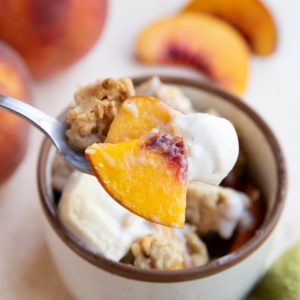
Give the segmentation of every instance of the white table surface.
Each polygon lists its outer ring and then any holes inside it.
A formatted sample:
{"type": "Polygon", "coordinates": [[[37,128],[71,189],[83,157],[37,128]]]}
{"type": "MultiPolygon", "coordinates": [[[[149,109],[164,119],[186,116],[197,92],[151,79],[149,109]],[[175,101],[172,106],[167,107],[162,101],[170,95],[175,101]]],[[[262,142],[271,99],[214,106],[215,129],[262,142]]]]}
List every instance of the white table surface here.
{"type": "MultiPolygon", "coordinates": [[[[280,35],[279,47],[275,55],[269,58],[252,58],[250,79],[247,91],[244,96],[247,102],[261,114],[275,131],[285,151],[289,172],[289,189],[287,205],[280,223],[278,240],[273,255],[277,256],[284,249],[300,237],[300,182],[300,119],[300,79],[299,75],[300,65],[300,0],[287,0],[283,1],[269,0],[266,1],[276,17],[280,35]]],[[[0,299],[17,300],[71,299],[61,282],[55,270],[44,241],[41,218],[41,210],[39,206],[35,173],[38,152],[42,136],[36,129],[31,130],[29,150],[25,159],[15,174],[0,190],[0,299]]],[[[134,59],[134,43],[138,32],[147,24],[157,18],[162,17],[177,11],[185,1],[181,0],[158,1],[132,0],[111,0],[107,25],[104,33],[98,44],[86,57],[62,74],[52,79],[34,84],[35,106],[54,116],[71,101],[74,89],[78,86],[107,76],[138,75],[154,71],[169,72],[198,77],[196,72],[162,68],[146,67],[137,63],[134,59]]]]}

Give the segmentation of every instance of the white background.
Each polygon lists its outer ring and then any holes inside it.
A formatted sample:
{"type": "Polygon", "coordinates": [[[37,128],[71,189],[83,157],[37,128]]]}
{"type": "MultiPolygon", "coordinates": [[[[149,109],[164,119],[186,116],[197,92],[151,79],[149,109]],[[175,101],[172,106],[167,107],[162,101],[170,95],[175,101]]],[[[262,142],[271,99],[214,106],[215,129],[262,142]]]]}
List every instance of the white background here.
{"type": "MultiPolygon", "coordinates": [[[[300,90],[300,4],[299,0],[271,1],[266,1],[276,18],[279,31],[279,46],[276,54],[269,58],[252,58],[249,84],[244,99],[264,117],[278,136],[286,155],[289,171],[289,189],[288,200],[284,214],[280,223],[279,238],[273,255],[277,255],[290,244],[300,238],[300,165],[300,90]]],[[[37,157],[42,135],[34,128],[31,132],[29,150],[26,158],[15,174],[0,190],[0,298],[5,300],[20,299],[24,300],[63,299],[70,299],[60,281],[47,251],[42,231],[41,212],[38,201],[35,173],[37,157]]],[[[139,64],[134,60],[135,38],[145,25],[156,19],[176,12],[185,1],[181,0],[156,1],[126,0],[111,0],[109,15],[104,34],[97,45],[85,58],[62,74],[50,80],[34,84],[35,106],[54,116],[71,101],[73,92],[77,86],[108,76],[138,75],[155,71],[174,74],[174,69],[146,67],[139,64]]],[[[199,76],[196,72],[179,70],[175,73],[195,77],[199,76]]]]}

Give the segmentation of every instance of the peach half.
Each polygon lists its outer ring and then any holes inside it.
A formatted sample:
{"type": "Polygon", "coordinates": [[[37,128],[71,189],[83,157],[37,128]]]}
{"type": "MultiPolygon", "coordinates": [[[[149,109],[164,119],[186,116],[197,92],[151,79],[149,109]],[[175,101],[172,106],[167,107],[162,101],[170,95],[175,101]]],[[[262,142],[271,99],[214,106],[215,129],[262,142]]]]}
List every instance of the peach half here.
{"type": "Polygon", "coordinates": [[[128,140],[137,139],[149,134],[154,128],[161,129],[166,133],[175,134],[175,128],[169,125],[172,118],[173,109],[165,104],[161,101],[155,98],[143,96],[139,96],[130,98],[123,102],[117,115],[111,125],[105,142],[112,143],[116,143],[128,140]]]}
{"type": "Polygon", "coordinates": [[[86,157],[99,181],[108,193],[120,204],[132,212],[152,222],[167,226],[180,228],[184,227],[186,202],[187,180],[187,156],[182,138],[168,135],[155,135],[145,140],[139,139],[113,144],[106,143],[94,144],[87,148],[86,153],[86,157]]]}
{"type": "Polygon", "coordinates": [[[228,22],[239,30],[243,35],[249,44],[254,53],[258,55],[268,55],[275,51],[277,40],[277,34],[276,25],[271,14],[261,1],[255,0],[193,0],[184,8],[183,12],[197,12],[208,13],[220,18],[228,22]]]}
{"type": "Polygon", "coordinates": [[[10,0],[0,0],[0,38],[9,44],[20,53],[34,77],[40,79],[53,76],[62,71],[83,57],[95,44],[102,32],[106,18],[108,1],[106,0],[10,0]]]}
{"type": "Polygon", "coordinates": [[[140,60],[146,63],[156,64],[163,63],[190,66],[199,70],[212,80],[227,89],[239,94],[243,92],[246,86],[248,77],[249,61],[249,49],[244,39],[234,28],[223,21],[208,15],[196,13],[186,13],[165,19],[153,24],[147,28],[139,35],[137,43],[137,54],[140,60]]]}

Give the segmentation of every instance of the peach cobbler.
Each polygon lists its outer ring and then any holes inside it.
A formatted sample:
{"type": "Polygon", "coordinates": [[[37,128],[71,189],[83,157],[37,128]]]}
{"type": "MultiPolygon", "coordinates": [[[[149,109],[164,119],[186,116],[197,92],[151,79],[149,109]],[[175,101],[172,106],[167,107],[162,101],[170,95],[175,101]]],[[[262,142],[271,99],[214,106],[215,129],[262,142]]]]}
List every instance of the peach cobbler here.
{"type": "Polygon", "coordinates": [[[174,270],[204,265],[211,259],[217,258],[237,249],[249,240],[260,226],[264,216],[264,205],[260,192],[249,175],[247,161],[239,147],[238,138],[233,125],[216,111],[195,112],[190,100],[177,86],[163,83],[157,76],[135,87],[129,78],[113,79],[105,79],[79,89],[75,94],[73,103],[68,111],[66,121],[68,125],[66,136],[70,145],[79,151],[84,151],[95,176],[80,173],[71,169],[57,154],[52,167],[53,180],[52,184],[57,204],[59,217],[64,226],[92,251],[109,259],[147,269],[174,270]]]}

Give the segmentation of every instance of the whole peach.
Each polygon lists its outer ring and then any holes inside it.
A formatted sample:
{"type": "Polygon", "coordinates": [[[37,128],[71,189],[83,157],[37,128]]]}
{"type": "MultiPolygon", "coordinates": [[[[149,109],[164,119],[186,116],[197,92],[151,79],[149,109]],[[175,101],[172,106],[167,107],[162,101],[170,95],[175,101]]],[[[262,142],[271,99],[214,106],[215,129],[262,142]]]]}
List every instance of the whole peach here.
{"type": "MultiPolygon", "coordinates": [[[[27,147],[28,137],[28,125],[25,121],[14,115],[0,108],[0,185],[13,174],[25,155],[27,147]]],[[[30,102],[30,77],[27,69],[22,59],[16,52],[3,42],[0,42],[0,93],[11,96],[30,102]]]]}
{"type": "Polygon", "coordinates": [[[0,0],[0,38],[6,41],[10,44],[22,55],[29,67],[34,77],[39,78],[49,77],[61,71],[85,55],[96,42],[102,31],[107,12],[107,0],[4,0],[0,0]]]}

